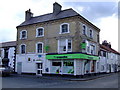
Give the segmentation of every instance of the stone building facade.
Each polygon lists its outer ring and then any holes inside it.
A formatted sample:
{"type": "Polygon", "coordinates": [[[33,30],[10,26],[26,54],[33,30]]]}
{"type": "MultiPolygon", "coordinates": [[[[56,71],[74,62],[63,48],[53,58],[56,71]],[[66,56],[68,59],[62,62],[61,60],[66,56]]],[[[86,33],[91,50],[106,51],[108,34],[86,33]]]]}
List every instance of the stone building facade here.
{"type": "Polygon", "coordinates": [[[59,74],[64,75],[62,74],[75,75],[82,75],[87,74],[96,73],[96,61],[100,58],[98,57],[99,45],[99,35],[100,29],[98,28],[78,13],[72,9],[70,9],[62,10],[62,6],[58,3],[54,3],[53,6],[53,13],[51,13],[39,16],[33,17],[33,14],[30,9],[25,12],[25,21],[17,27],[17,43],[16,64],[16,72],[21,73],[33,73],[38,75],[47,74],[59,74]]]}

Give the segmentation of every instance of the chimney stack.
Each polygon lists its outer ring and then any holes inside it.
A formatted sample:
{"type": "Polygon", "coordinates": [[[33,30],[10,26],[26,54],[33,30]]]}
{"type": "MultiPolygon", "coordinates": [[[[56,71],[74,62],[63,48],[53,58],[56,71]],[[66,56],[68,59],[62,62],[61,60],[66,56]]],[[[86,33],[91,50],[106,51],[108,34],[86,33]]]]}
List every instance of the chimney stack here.
{"type": "Polygon", "coordinates": [[[56,2],[53,4],[53,14],[57,15],[61,10],[62,6],[56,2]]]}
{"type": "Polygon", "coordinates": [[[29,20],[32,16],[33,18],[33,12],[32,14],[31,9],[30,9],[26,11],[25,12],[25,21],[29,20]]]}

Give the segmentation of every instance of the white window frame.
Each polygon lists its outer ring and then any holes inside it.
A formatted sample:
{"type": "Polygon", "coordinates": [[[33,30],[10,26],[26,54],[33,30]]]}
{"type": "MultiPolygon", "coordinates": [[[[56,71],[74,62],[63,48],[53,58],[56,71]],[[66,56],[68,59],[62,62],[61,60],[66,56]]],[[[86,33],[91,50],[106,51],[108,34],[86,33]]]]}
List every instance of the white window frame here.
{"type": "Polygon", "coordinates": [[[72,52],[72,39],[65,39],[66,47],[66,51],[62,51],[62,52],[60,50],[60,40],[58,40],[58,53],[64,53],[71,52],[72,52]],[[71,51],[68,51],[68,40],[71,40],[71,51]]]}
{"type": "Polygon", "coordinates": [[[19,48],[20,50],[19,49],[20,54],[26,54],[26,44],[21,44],[19,48]],[[25,45],[25,53],[22,53],[21,48],[22,45],[25,45]]]}
{"type": "Polygon", "coordinates": [[[69,23],[62,23],[60,26],[60,33],[58,34],[62,34],[71,33],[70,32],[69,28],[70,29],[69,27],[69,23]],[[64,33],[62,31],[62,25],[63,25],[66,24],[68,25],[68,32],[64,32],[64,33]]]}
{"type": "MultiPolygon", "coordinates": [[[[44,43],[42,42],[37,42],[36,45],[36,53],[38,53],[37,50],[38,52],[38,44],[42,44],[42,52],[40,52],[43,53],[44,43]]],[[[39,53],[39,54],[40,54],[40,53],[39,53]]]]}
{"type": "Polygon", "coordinates": [[[27,39],[27,30],[21,30],[20,33],[20,39],[27,39]],[[22,32],[25,31],[26,33],[26,37],[22,38],[22,32]]]}
{"type": "Polygon", "coordinates": [[[84,23],[82,26],[82,34],[87,36],[87,27],[84,23]],[[85,35],[83,32],[83,26],[85,26],[85,35]]]}
{"type": "Polygon", "coordinates": [[[43,27],[39,27],[37,28],[36,29],[36,37],[43,37],[44,35],[44,28],[43,27]],[[43,29],[43,35],[38,36],[38,29],[43,29]]]}
{"type": "Polygon", "coordinates": [[[89,31],[89,37],[91,38],[93,38],[93,29],[90,28],[89,31]],[[92,31],[92,37],[90,35],[90,31],[92,31]]]}

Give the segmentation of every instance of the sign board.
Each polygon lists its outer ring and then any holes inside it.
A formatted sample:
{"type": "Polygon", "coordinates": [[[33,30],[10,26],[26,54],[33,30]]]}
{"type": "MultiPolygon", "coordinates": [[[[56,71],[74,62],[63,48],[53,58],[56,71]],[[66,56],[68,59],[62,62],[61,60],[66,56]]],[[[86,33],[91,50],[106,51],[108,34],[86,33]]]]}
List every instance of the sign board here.
{"type": "Polygon", "coordinates": [[[46,59],[82,59],[95,60],[99,60],[99,57],[97,56],[90,55],[78,53],[79,54],[62,54],[50,55],[46,55],[46,59]]]}

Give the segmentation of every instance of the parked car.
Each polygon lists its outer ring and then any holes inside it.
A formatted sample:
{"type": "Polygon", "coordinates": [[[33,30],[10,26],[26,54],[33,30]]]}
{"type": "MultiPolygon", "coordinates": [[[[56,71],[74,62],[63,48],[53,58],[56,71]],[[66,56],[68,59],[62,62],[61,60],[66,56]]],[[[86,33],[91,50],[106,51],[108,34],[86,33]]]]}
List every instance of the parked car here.
{"type": "Polygon", "coordinates": [[[3,76],[9,76],[13,71],[13,69],[11,67],[3,65],[0,65],[0,75],[3,76]]]}

